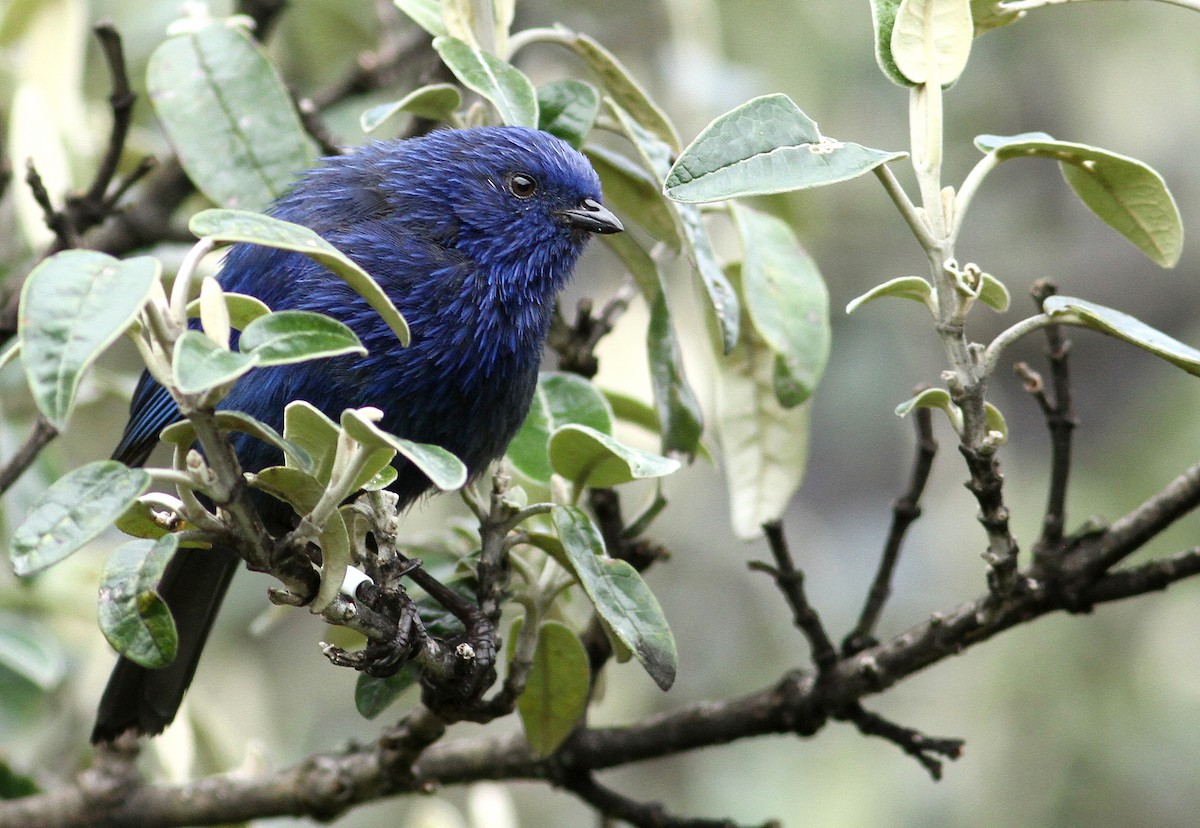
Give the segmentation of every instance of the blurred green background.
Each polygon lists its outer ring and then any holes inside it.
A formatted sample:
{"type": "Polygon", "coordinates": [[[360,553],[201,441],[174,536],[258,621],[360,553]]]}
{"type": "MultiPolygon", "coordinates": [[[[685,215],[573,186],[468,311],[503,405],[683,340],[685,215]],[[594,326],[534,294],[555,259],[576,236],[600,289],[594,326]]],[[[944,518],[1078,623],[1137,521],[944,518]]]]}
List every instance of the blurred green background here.
{"type": "MultiPolygon", "coordinates": [[[[747,824],[778,816],[786,826],[1192,826],[1200,803],[1200,644],[1195,633],[1200,585],[1187,581],[1162,594],[1102,607],[1086,617],[1046,617],[931,668],[866,704],[903,724],[967,741],[966,753],[936,784],[898,749],[834,722],[813,739],[761,738],[600,775],[632,797],[661,801],[675,814],[725,816],[747,824]]],[[[854,621],[875,565],[894,499],[908,480],[912,427],[891,413],[917,383],[937,383],[942,352],[925,315],[915,304],[882,301],[845,317],[845,303],[882,280],[922,272],[924,257],[872,176],[766,203],[793,222],[830,284],[834,330],[832,361],[814,401],[808,477],[785,523],[814,602],[838,640],[854,621]]],[[[971,137],[1039,130],[1139,158],[1162,172],[1178,201],[1190,239],[1200,238],[1200,49],[1200,16],[1162,3],[1083,3],[1047,9],[975,41],[968,72],[946,96],[946,182],[957,183],[978,157],[971,137]]],[[[638,73],[689,140],[714,116],[757,94],[785,91],[833,137],[885,149],[907,148],[907,95],[877,72],[868,2],[839,0],[523,0],[517,28],[560,22],[596,37],[638,73]]],[[[767,549],[732,537],[720,470],[701,462],[666,482],[671,505],[652,532],[673,554],[648,576],[679,641],[681,675],[670,693],[662,695],[635,665],[612,669],[594,722],[617,724],[690,702],[751,693],[806,662],[807,648],[768,579],[745,568],[767,549]]],[[[160,741],[154,759],[171,776],[230,766],[278,766],[379,730],[352,709],[353,673],[328,667],[316,645],[325,628],[299,611],[260,631],[251,627],[266,609],[264,578],[239,577],[185,711],[194,728],[176,728],[160,741]]],[[[1080,205],[1050,161],[1004,164],[976,199],[959,250],[1010,286],[1015,305],[1001,317],[982,307],[972,315],[973,336],[983,341],[1033,309],[1025,291],[1035,278],[1052,277],[1064,292],[1125,310],[1187,342],[1200,344],[1200,253],[1192,242],[1175,270],[1161,271],[1080,205]]],[[[124,36],[135,84],[140,90],[146,58],[178,11],[177,4],[131,0],[11,0],[0,33],[0,89],[6,156],[19,174],[31,152],[49,181],[76,188],[87,182],[108,128],[107,76],[87,32],[90,22],[110,17],[124,36]],[[52,107],[29,108],[28,85],[44,89],[52,107]]],[[[1071,332],[1078,428],[1069,524],[1123,515],[1200,457],[1200,383],[1144,353],[1086,332],[1071,332]]],[[[0,627],[23,634],[61,659],[63,681],[44,694],[0,668],[0,758],[50,784],[74,771],[112,655],[95,626],[95,583],[115,532],[30,585],[0,566],[0,627]]],[[[921,521],[912,530],[881,632],[892,634],[983,589],[983,537],[951,433],[938,420],[939,455],[921,521]]],[[[307,95],[343,77],[360,51],[374,47],[390,6],[368,0],[291,0],[269,45],[288,82],[307,95]]],[[[572,798],[531,783],[380,803],[353,813],[345,825],[499,826],[510,811],[521,826],[589,825],[595,819],[572,798]]],[[[120,433],[137,362],[119,348],[93,371],[70,429],[4,501],[0,536],[6,538],[33,496],[56,474],[108,453],[120,433]]],[[[1013,376],[1000,376],[990,397],[1008,417],[1012,438],[1002,455],[1015,533],[1026,550],[1040,522],[1049,442],[1036,406],[1013,376]]],[[[635,306],[602,349],[600,384],[645,393],[644,308],[635,306]]],[[[15,183],[0,205],[0,277],[27,269],[37,219],[14,197],[15,183]]],[[[0,372],[0,457],[8,458],[24,434],[32,410],[18,369],[0,372]]],[[[620,276],[613,260],[599,248],[588,255],[567,297],[606,296],[620,276]]],[[[352,98],[329,115],[332,130],[347,143],[360,143],[357,113],[407,90],[402,85],[376,96],[352,98]]],[[[566,54],[544,46],[522,56],[522,66],[539,82],[579,71],[566,54]]],[[[415,508],[406,523],[414,534],[435,529],[462,506],[445,496],[415,508]]],[[[1193,515],[1156,541],[1143,555],[1171,553],[1198,544],[1200,521],[1193,515]]],[[[166,146],[143,97],[131,147],[161,154],[166,146]]],[[[708,385],[698,314],[694,313],[689,365],[699,391],[708,385]]],[[[1041,340],[1032,336],[1010,352],[1041,369],[1041,340]]]]}

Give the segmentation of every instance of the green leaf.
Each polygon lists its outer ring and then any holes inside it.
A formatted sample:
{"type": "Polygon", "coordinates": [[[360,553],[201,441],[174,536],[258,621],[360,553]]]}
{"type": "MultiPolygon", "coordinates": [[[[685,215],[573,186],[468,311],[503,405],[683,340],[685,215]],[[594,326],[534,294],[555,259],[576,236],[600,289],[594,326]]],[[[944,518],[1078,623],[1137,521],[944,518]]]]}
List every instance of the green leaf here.
{"type": "Polygon", "coordinates": [[[597,612],[619,639],[631,649],[639,662],[661,689],[666,690],[673,684],[677,668],[677,654],[674,639],[658,602],[638,572],[628,562],[609,559],[606,555],[602,537],[585,513],[575,507],[555,505],[552,512],[552,518],[574,570],[597,612]]]}
{"type": "MultiPolygon", "coordinates": [[[[398,473],[394,466],[390,465],[390,457],[385,465],[368,477],[364,474],[365,479],[361,478],[362,483],[355,483],[356,487],[368,492],[381,490],[386,488],[392,484],[398,477],[398,473]]],[[[368,466],[368,472],[374,469],[370,466],[368,466]]]]}
{"type": "Polygon", "coordinates": [[[440,0],[392,0],[397,8],[409,17],[428,33],[434,37],[445,35],[447,31],[442,15],[440,0]]]}
{"type": "Polygon", "coordinates": [[[538,100],[533,85],[524,74],[510,64],[455,37],[445,35],[434,38],[433,45],[445,64],[464,85],[492,103],[505,125],[538,127],[538,100]]]}
{"type": "Polygon", "coordinates": [[[263,469],[252,477],[252,486],[288,504],[300,515],[308,514],[319,502],[325,490],[325,486],[310,475],[296,468],[281,466],[271,466],[263,469]]]}
{"type": "Polygon", "coordinates": [[[647,352],[658,420],[662,436],[661,451],[665,454],[678,452],[691,459],[697,451],[703,430],[703,413],[684,372],[682,353],[675,335],[664,289],[660,291],[652,304],[647,332],[647,352]]]}
{"type": "Polygon", "coordinates": [[[1067,296],[1056,295],[1048,298],[1043,302],[1043,310],[1053,317],[1073,316],[1077,323],[1125,341],[1156,355],[1191,374],[1200,376],[1200,351],[1183,343],[1129,315],[1120,311],[1081,299],[1067,296]]]}
{"type": "Polygon", "coordinates": [[[254,210],[264,208],[290,188],[299,172],[312,166],[314,150],[301,124],[288,93],[263,51],[241,29],[214,24],[167,39],[151,55],[147,71],[147,86],[153,106],[190,178],[211,201],[222,206],[254,210]]]}
{"type": "Polygon", "coordinates": [[[677,460],[645,452],[623,444],[607,434],[583,425],[567,424],[554,431],[549,442],[549,459],[554,471],[571,481],[579,488],[588,485],[598,488],[607,488],[640,479],[660,477],[674,472],[681,466],[677,460]]]}
{"type": "Polygon", "coordinates": [[[64,559],[95,537],[119,516],[149,487],[150,477],[143,469],[130,469],[115,460],[92,462],[63,476],[43,492],[13,534],[10,552],[15,573],[23,577],[35,574],[64,559]]]}
{"type": "MultiPolygon", "coordinates": [[[[728,353],[734,346],[738,338],[739,307],[736,295],[719,264],[710,240],[704,227],[699,209],[692,205],[668,202],[679,236],[684,242],[685,252],[700,277],[717,322],[723,354],[728,353]]],[[[672,154],[669,146],[643,127],[611,99],[608,104],[628,137],[638,151],[646,168],[659,179],[665,177],[670,167],[672,154]]]]}
{"type": "Polygon", "coordinates": [[[0,760],[0,801],[20,799],[38,794],[41,790],[36,781],[32,777],[16,772],[8,762],[0,760]]]}
{"type": "Polygon", "coordinates": [[[568,79],[544,84],[536,89],[539,112],[539,128],[565,141],[575,148],[580,149],[595,123],[600,103],[599,93],[593,85],[578,80],[568,79]]]}
{"type": "Polygon", "coordinates": [[[999,435],[1000,439],[997,444],[1002,445],[1007,442],[1008,436],[1008,429],[1006,421],[1003,415],[998,408],[991,403],[985,402],[985,420],[989,432],[994,432],[999,435]]]}
{"type": "Polygon", "coordinates": [[[974,36],[978,38],[987,31],[1008,25],[1020,19],[1024,13],[1004,10],[1001,0],[971,0],[971,11],[974,28],[974,36]]]}
{"type": "Polygon", "coordinates": [[[617,234],[602,234],[601,239],[607,248],[617,256],[633,277],[640,292],[650,302],[661,291],[661,276],[659,266],[655,260],[642,246],[632,233],[619,233],[617,234]]]}
{"type": "Polygon", "coordinates": [[[553,534],[525,529],[525,542],[534,547],[546,553],[567,571],[574,574],[574,569],[563,547],[562,542],[557,534],[553,534]]]}
{"type": "Polygon", "coordinates": [[[367,351],[352,330],[341,322],[325,315],[306,311],[287,310],[272,313],[254,320],[243,332],[239,341],[239,350],[258,357],[258,366],[282,365],[348,354],[366,355],[367,351]]]}
{"type": "Polygon", "coordinates": [[[124,543],[109,558],[102,572],[99,594],[99,622],[102,633],[117,652],[143,667],[157,669],[167,666],[174,660],[178,643],[176,627],[167,605],[157,591],[157,586],[165,567],[177,549],[177,536],[166,535],[156,540],[137,540],[124,543]]]}
{"type": "MultiPolygon", "coordinates": [[[[516,703],[529,746],[535,756],[549,756],[560,746],[576,727],[586,709],[589,698],[590,680],[588,657],[580,640],[570,628],[560,622],[549,620],[540,624],[536,649],[523,692],[516,703]]],[[[515,622],[509,636],[515,639],[520,629],[515,622]]]]}
{"type": "Polygon", "coordinates": [[[213,276],[206,276],[201,280],[199,303],[201,329],[216,344],[223,348],[229,349],[231,334],[231,321],[223,291],[218,281],[213,276]]]}
{"type": "Polygon", "coordinates": [[[338,595],[345,580],[352,556],[349,534],[342,511],[333,509],[321,530],[319,541],[321,552],[320,582],[317,594],[309,606],[311,613],[319,614],[332,605],[338,595]]]}
{"type": "MultiPolygon", "coordinates": [[[[319,543],[322,552],[320,586],[309,608],[312,613],[321,613],[333,603],[341,589],[352,557],[349,532],[341,510],[334,510],[320,528],[319,543]]],[[[253,478],[253,486],[289,504],[300,515],[309,515],[324,495],[325,487],[311,476],[295,468],[275,466],[264,469],[253,478]]]]}
{"type": "Polygon", "coordinates": [[[748,323],[738,347],[725,360],[718,360],[716,392],[716,424],[725,474],[733,528],[738,537],[749,540],[760,536],[762,523],[781,518],[803,479],[807,457],[808,431],[808,406],[783,407],[776,398],[774,369],[777,356],[748,323]]]}
{"type": "Polygon", "coordinates": [[[451,491],[462,487],[467,481],[467,470],[464,464],[450,452],[435,445],[411,441],[388,433],[380,429],[359,410],[347,409],[341,414],[341,427],[353,438],[364,445],[392,449],[408,459],[441,491],[451,491]]]}
{"type": "MultiPolygon", "coordinates": [[[[323,414],[320,410],[303,400],[290,402],[285,408],[284,419],[284,437],[302,448],[312,458],[313,464],[310,473],[323,485],[329,482],[340,431],[339,426],[323,414]]],[[[300,464],[289,458],[286,465],[302,468],[300,464]]]]}
{"type": "MultiPolygon", "coordinates": [[[[223,295],[231,326],[239,331],[243,330],[254,320],[271,312],[269,307],[256,297],[244,294],[223,291],[223,295]]],[[[189,317],[196,317],[200,315],[200,299],[195,299],[188,304],[187,311],[189,317]]]]}
{"type": "Polygon", "coordinates": [[[612,99],[642,127],[660,140],[673,152],[679,149],[680,141],[677,133],[669,120],[630,73],[611,52],[586,34],[578,34],[571,42],[571,46],[597,76],[612,99]]]}
{"type": "Polygon", "coordinates": [[[548,451],[549,436],[562,425],[573,423],[589,426],[605,434],[612,434],[612,414],[607,402],[591,382],[576,374],[560,372],[544,372],[539,375],[538,384],[524,422],[507,449],[508,458],[518,472],[530,480],[545,483],[549,481],[552,473],[548,451]]]}
{"type": "Polygon", "coordinates": [[[301,253],[328,268],[341,278],[378,313],[404,346],[410,343],[410,333],[407,323],[392,301],[375,280],[351,259],[309,228],[257,213],[235,210],[211,209],[194,214],[189,223],[190,231],[199,237],[210,237],[221,243],[247,242],[301,253]]]}
{"type": "MultiPolygon", "coordinates": [[[[159,502],[145,498],[139,498],[114,520],[114,527],[123,533],[135,538],[156,539],[172,531],[195,528],[185,521],[177,520],[177,525],[168,530],[154,515],[170,511],[159,502]]],[[[203,548],[208,548],[210,544],[200,541],[192,541],[180,545],[203,548]]]]}
{"type": "Polygon", "coordinates": [[[987,272],[981,274],[981,284],[978,299],[1002,314],[1008,309],[1011,299],[1010,294],[1005,285],[987,272]]]}
{"type": "Polygon", "coordinates": [[[917,84],[935,83],[945,86],[958,79],[966,65],[974,35],[970,0],[903,0],[896,11],[891,36],[891,53],[897,69],[908,79],[917,84]]]}
{"type": "MultiPolygon", "coordinates": [[[[625,156],[594,145],[590,145],[583,150],[601,179],[605,203],[621,215],[630,217],[640,225],[655,239],[662,242],[675,251],[680,250],[680,238],[671,207],[663,196],[660,185],[632,161],[625,156]]],[[[630,244],[636,244],[628,234],[609,234],[602,237],[606,241],[628,240],[630,244]]]]}
{"type": "Polygon", "coordinates": [[[438,83],[420,87],[397,101],[377,105],[363,112],[360,118],[360,125],[364,133],[372,132],[397,113],[407,112],[417,117],[440,122],[453,122],[454,113],[462,105],[462,95],[457,86],[447,83],[438,83]]]}
{"type": "Polygon", "coordinates": [[[360,672],[356,683],[354,698],[356,708],[360,715],[368,719],[375,718],[395,701],[403,692],[416,684],[420,677],[419,671],[414,664],[409,663],[404,665],[396,674],[385,678],[375,678],[360,672]]]}
{"type": "MultiPolygon", "coordinates": [[[[895,410],[896,415],[902,417],[906,415],[916,408],[940,409],[944,411],[951,425],[957,433],[961,433],[964,426],[962,411],[951,399],[949,392],[941,388],[929,388],[921,391],[913,397],[897,406],[895,410]]],[[[985,413],[990,429],[995,416],[999,416],[999,423],[1002,431],[1006,436],[1007,428],[997,409],[994,415],[985,409],[985,413]]]]}
{"type": "Polygon", "coordinates": [[[851,301],[846,307],[846,314],[852,313],[864,304],[878,298],[888,296],[909,299],[923,303],[933,313],[937,313],[937,303],[930,285],[924,278],[913,276],[896,278],[875,287],[851,301]]]}
{"type": "Polygon", "coordinates": [[[929,388],[921,391],[915,396],[897,406],[895,410],[896,415],[902,417],[906,415],[916,408],[930,408],[948,410],[953,406],[949,392],[941,388],[929,388]]]}
{"type": "MultiPolygon", "coordinates": [[[[224,431],[234,431],[247,434],[280,449],[289,463],[307,472],[311,473],[315,466],[315,460],[302,444],[283,437],[270,426],[240,411],[224,409],[215,412],[216,424],[224,431]]],[[[159,436],[161,440],[175,445],[187,447],[196,441],[195,429],[189,421],[184,420],[165,427],[159,436]]]]}
{"type": "Polygon", "coordinates": [[[896,15],[901,0],[871,0],[871,7],[875,41],[875,56],[880,69],[887,78],[901,87],[911,87],[915,85],[897,68],[892,51],[892,36],[896,15]]]}
{"type": "Polygon", "coordinates": [[[4,614],[0,616],[0,668],[16,674],[43,692],[52,692],[62,684],[70,669],[70,663],[67,653],[52,632],[29,617],[4,614]]]}
{"type": "MultiPolygon", "coordinates": [[[[341,432],[341,428],[312,405],[304,401],[294,401],[285,407],[284,430],[285,436],[302,446],[313,459],[312,469],[306,469],[323,486],[330,482],[337,446],[341,432]]],[[[387,446],[377,449],[368,456],[359,477],[352,483],[351,490],[365,489],[371,491],[384,488],[396,478],[398,472],[390,465],[397,452],[394,448],[387,446]]],[[[286,462],[289,467],[305,468],[289,458],[286,462]]]]}
{"type": "Polygon", "coordinates": [[[232,352],[220,347],[205,335],[195,330],[188,330],[176,341],[172,365],[174,383],[183,394],[197,394],[229,383],[246,373],[258,363],[257,355],[232,352]]]}
{"type": "Polygon", "coordinates": [[[1183,227],[1176,203],[1160,174],[1141,161],[1087,145],[1056,140],[1044,133],[1027,133],[1010,137],[983,135],[977,137],[975,143],[983,152],[994,152],[1000,160],[1027,156],[1047,158],[1059,161],[1064,177],[1084,203],[1100,218],[1127,238],[1153,261],[1163,267],[1173,267],[1182,253],[1183,227]]]}
{"type": "Polygon", "coordinates": [[[744,254],[741,272],[744,299],[749,316],[759,334],[777,356],[774,387],[777,400],[786,408],[798,405],[810,396],[820,379],[829,355],[830,339],[828,291],[814,262],[802,248],[787,224],[776,217],[735,204],[734,216],[741,235],[744,254]]]}
{"type": "Polygon", "coordinates": [[[603,393],[611,408],[615,418],[637,426],[655,434],[660,434],[661,430],[658,414],[654,406],[627,394],[609,389],[605,389],[603,393]]]}
{"type": "Polygon", "coordinates": [[[28,275],[22,290],[18,318],[18,340],[28,383],[38,408],[57,429],[64,428],[70,416],[81,377],[94,360],[129,327],[144,304],[161,268],[156,258],[139,257],[121,261],[102,253],[88,250],[66,250],[43,261],[28,275]]]}
{"type": "Polygon", "coordinates": [[[692,203],[775,193],[827,185],[857,177],[884,163],[907,156],[902,152],[887,152],[827,138],[820,134],[816,124],[784,94],[770,94],[753,99],[720,116],[707,126],[676,160],[665,180],[664,191],[673,200],[692,203]]]}

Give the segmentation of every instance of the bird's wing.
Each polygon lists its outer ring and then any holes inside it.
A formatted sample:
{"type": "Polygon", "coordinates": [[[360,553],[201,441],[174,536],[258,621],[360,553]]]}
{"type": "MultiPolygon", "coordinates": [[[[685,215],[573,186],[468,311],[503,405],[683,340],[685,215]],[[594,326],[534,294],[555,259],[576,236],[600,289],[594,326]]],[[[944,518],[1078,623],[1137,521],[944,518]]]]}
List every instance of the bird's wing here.
{"type": "Polygon", "coordinates": [[[157,443],[159,433],[166,427],[183,419],[175,403],[165,389],[152,379],[148,373],[144,373],[137,386],[131,402],[131,413],[123,435],[111,457],[130,466],[141,466],[157,443]]]}

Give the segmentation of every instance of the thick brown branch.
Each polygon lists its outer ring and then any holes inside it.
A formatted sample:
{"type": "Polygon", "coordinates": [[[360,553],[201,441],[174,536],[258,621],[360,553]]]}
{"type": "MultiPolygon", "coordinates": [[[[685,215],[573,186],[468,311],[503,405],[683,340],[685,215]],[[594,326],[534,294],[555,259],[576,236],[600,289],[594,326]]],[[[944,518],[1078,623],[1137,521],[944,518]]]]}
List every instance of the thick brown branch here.
{"type": "Polygon", "coordinates": [[[1139,549],[1174,522],[1200,506],[1200,461],[1182,473],[1158,493],[1118,520],[1092,544],[1084,543],[1068,557],[1067,565],[1072,572],[1084,572],[1093,580],[1139,549]]]}
{"type": "MultiPolygon", "coordinates": [[[[310,816],[327,819],[362,802],[421,789],[430,784],[461,784],[486,779],[554,779],[555,766],[594,771],[761,735],[789,733],[808,737],[819,730],[831,715],[842,714],[861,698],[881,691],[921,669],[1008,629],[1053,611],[1069,608],[1057,590],[1035,586],[1000,599],[989,593],[946,614],[940,614],[879,645],[837,661],[819,687],[811,675],[789,675],[774,686],[733,700],[700,703],[648,718],[630,727],[583,730],[553,759],[535,758],[519,735],[440,742],[426,749],[410,773],[400,773],[394,765],[384,766],[379,746],[369,746],[338,755],[316,756],[289,770],[258,776],[218,776],[179,785],[125,785],[117,796],[101,797],[86,782],[52,793],[0,804],[0,828],[216,824],[272,816],[310,816]]],[[[1115,600],[1163,587],[1200,570],[1200,550],[1191,550],[1169,559],[1105,577],[1087,589],[1092,601],[1115,600]]],[[[945,740],[949,756],[953,740],[945,740]]]]}
{"type": "Polygon", "coordinates": [[[1200,573],[1200,547],[1194,547],[1181,553],[1128,569],[1112,572],[1087,589],[1087,598],[1094,603],[1120,600],[1167,588],[1172,583],[1200,573]]]}

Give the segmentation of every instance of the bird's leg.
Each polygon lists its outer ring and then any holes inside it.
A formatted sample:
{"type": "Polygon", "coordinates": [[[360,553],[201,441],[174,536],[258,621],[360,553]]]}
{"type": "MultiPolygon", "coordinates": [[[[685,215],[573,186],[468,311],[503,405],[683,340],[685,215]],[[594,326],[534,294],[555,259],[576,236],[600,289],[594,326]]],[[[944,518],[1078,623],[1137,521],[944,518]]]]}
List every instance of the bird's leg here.
{"type": "Polygon", "coordinates": [[[428,635],[419,616],[416,604],[402,587],[377,587],[368,583],[362,583],[357,591],[357,596],[362,603],[389,619],[394,619],[396,624],[395,635],[390,641],[370,641],[357,660],[356,668],[375,678],[384,678],[394,675],[422,645],[428,635]]]}

